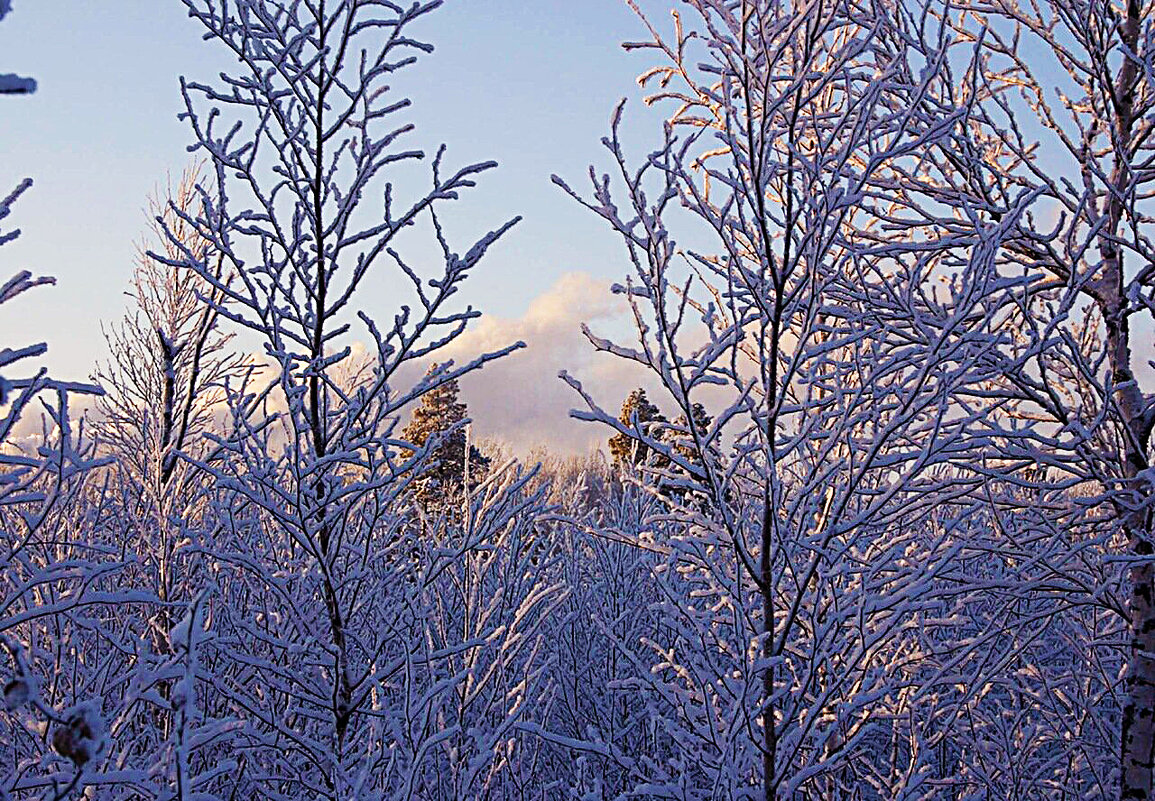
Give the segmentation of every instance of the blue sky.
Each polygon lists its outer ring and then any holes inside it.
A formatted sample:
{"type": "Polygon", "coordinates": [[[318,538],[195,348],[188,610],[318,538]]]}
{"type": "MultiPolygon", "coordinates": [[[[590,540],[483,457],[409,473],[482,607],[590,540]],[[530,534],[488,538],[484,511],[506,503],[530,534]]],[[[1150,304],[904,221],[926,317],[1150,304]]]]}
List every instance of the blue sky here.
{"type": "MultiPolygon", "coordinates": [[[[622,96],[639,97],[634,77],[648,65],[647,54],[625,53],[619,42],[646,37],[645,29],[623,0],[448,0],[418,31],[437,46],[408,76],[419,143],[430,150],[445,141],[452,165],[495,158],[502,166],[485,177],[481,190],[456,207],[462,243],[518,213],[526,218],[491,254],[470,282],[467,299],[488,315],[457,347],[458,359],[523,338],[530,346],[463,386],[479,428],[523,449],[547,438],[555,449],[582,451],[604,440],[604,431],[565,419],[576,398],[555,377],[560,367],[580,376],[609,409],[640,380],[615,360],[594,356],[578,330],[584,320],[603,330],[619,326],[621,310],[605,287],[629,271],[616,237],[549,182],[555,171],[580,188],[588,163],[605,164],[601,145],[613,106],[622,96]]],[[[85,379],[106,352],[100,326],[121,318],[137,245],[147,225],[144,209],[148,196],[190,163],[188,127],[176,118],[181,108],[178,75],[205,81],[232,63],[211,41],[206,43],[178,0],[14,0],[13,13],[0,24],[0,71],[32,75],[41,85],[35,96],[0,98],[0,192],[29,175],[37,182],[2,227],[22,227],[24,237],[0,250],[0,277],[22,269],[57,276],[58,286],[39,289],[6,306],[0,317],[0,343],[9,346],[48,341],[49,367],[60,378],[85,379]]],[[[635,99],[627,115],[629,140],[639,147],[657,141],[660,119],[635,99]]],[[[397,305],[380,281],[362,304],[373,313],[397,305]]],[[[639,0],[654,22],[668,28],[670,0],[639,0]]]]}
{"type": "MultiPolygon", "coordinates": [[[[23,229],[23,238],[0,253],[4,274],[23,268],[58,277],[58,286],[40,290],[8,306],[0,319],[0,341],[9,344],[48,340],[52,372],[63,378],[85,378],[105,351],[99,326],[121,317],[135,248],[146,226],[144,207],[148,194],[190,162],[188,129],[179,120],[178,76],[207,79],[230,64],[212,43],[203,41],[179,0],[15,0],[13,12],[0,26],[0,71],[32,75],[40,90],[29,98],[5,98],[0,107],[0,186],[6,189],[27,175],[36,181],[8,222],[23,229]]],[[[580,272],[598,279],[617,278],[627,270],[613,236],[549,182],[553,171],[580,182],[588,163],[601,161],[600,137],[605,134],[613,105],[621,96],[636,95],[635,76],[646,64],[620,48],[620,41],[642,37],[644,29],[623,0],[449,0],[420,30],[438,49],[409,75],[421,145],[448,144],[453,163],[493,158],[502,165],[461,208],[464,220],[476,214],[475,233],[510,215],[521,214],[526,218],[486,263],[470,288],[472,302],[499,318],[518,318],[566,274],[580,272]]],[[[635,119],[655,120],[634,103],[635,119]]]]}

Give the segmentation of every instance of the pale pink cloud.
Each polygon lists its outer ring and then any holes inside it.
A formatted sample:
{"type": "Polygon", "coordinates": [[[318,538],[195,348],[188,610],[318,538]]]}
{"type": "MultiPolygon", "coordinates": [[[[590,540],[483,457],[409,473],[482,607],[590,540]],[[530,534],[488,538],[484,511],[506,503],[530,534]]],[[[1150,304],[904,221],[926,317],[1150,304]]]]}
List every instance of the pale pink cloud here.
{"type": "Polygon", "coordinates": [[[483,317],[444,352],[460,363],[478,354],[520,340],[528,346],[461,380],[462,394],[469,407],[476,436],[497,438],[522,454],[540,445],[562,454],[585,453],[604,445],[610,432],[596,425],[570,419],[569,410],[581,405],[581,398],[556,376],[562,368],[581,380],[584,386],[607,410],[616,410],[632,388],[652,383],[639,367],[624,360],[595,351],[580,329],[584,322],[596,331],[627,331],[633,322],[623,297],[611,294],[609,282],[601,281],[586,273],[572,272],[561,276],[552,287],[533,301],[522,316],[515,318],[483,317]]]}

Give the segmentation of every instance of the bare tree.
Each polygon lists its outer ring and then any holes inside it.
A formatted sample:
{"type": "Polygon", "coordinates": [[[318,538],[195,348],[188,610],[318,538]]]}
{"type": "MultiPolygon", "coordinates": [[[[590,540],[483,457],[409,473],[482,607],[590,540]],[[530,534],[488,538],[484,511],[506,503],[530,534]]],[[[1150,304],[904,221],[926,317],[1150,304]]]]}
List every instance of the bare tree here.
{"type": "Polygon", "coordinates": [[[931,3],[911,8],[868,3],[793,4],[688,0],[669,38],[650,25],[651,40],[630,46],[650,49],[662,60],[641,78],[670,110],[664,142],[637,167],[629,166],[618,135],[621,107],[606,141],[617,182],[591,171],[591,197],[580,200],[623,238],[634,271],[616,290],[629,298],[637,324],[637,342],[623,345],[586,332],[593,346],[649,369],[685,421],[701,419],[698,403],[715,415],[708,426],[683,425],[673,444],[621,424],[564,373],[587,407],[574,416],[607,424],[670,460],[661,481],[708,493],[709,504],[678,504],[653,517],[650,539],[666,556],[657,570],[666,630],[644,640],[649,658],[628,641],[620,647],[637,662],[631,688],[651,699],[663,737],[649,759],[635,763],[637,790],[668,798],[930,798],[941,790],[935,693],[904,691],[903,681],[919,669],[918,627],[951,607],[936,591],[961,549],[950,516],[964,513],[963,499],[981,486],[984,404],[974,400],[988,381],[1016,283],[998,275],[987,229],[952,247],[927,247],[876,207],[884,197],[896,215],[903,200],[889,189],[892,171],[911,162],[965,119],[968,109],[922,102],[945,60],[969,55],[925,21],[942,10],[931,3]],[[683,225],[694,244],[708,240],[716,250],[677,247],[674,230],[683,225]],[[878,765],[877,749],[894,742],[887,766],[878,765]]]}
{"type": "Polygon", "coordinates": [[[559,589],[519,567],[541,501],[514,467],[503,468],[463,500],[464,514],[440,518],[417,538],[406,510],[407,489],[441,441],[434,436],[419,447],[398,437],[400,418],[423,396],[517,347],[520,342],[461,365],[445,362],[414,384],[405,383],[406,367],[432,359],[479,314],[455,299],[474,266],[516,220],[504,223],[459,254],[449,244],[439,209],[468,189],[491,162],[448,171],[442,147],[432,160],[432,187],[404,201],[392,180],[426,155],[404,141],[414,127],[402,117],[409,103],[386,83],[432,48],[410,33],[439,3],[396,4],[379,0],[278,2],[184,0],[191,17],[241,65],[215,85],[183,81],[186,114],[199,150],[211,160],[213,178],[194,210],[172,209],[193,240],[167,229],[178,258],[157,254],[160,262],[195,274],[208,307],[262,344],[262,363],[228,387],[226,432],[214,437],[213,459],[180,454],[214,478],[214,521],[199,541],[221,600],[211,605],[215,636],[201,646],[216,698],[247,723],[227,761],[236,792],[334,798],[460,798],[490,792],[509,774],[508,744],[536,689],[538,622],[559,589]],[[410,295],[381,326],[364,309],[362,287],[368,274],[391,268],[410,295]],[[426,276],[400,254],[404,232],[423,228],[441,254],[440,266],[426,276]],[[368,366],[351,370],[356,329],[368,344],[368,366]],[[454,585],[471,600],[459,608],[441,609],[454,585]]]}
{"type": "Polygon", "coordinates": [[[967,121],[925,154],[920,170],[894,177],[896,190],[934,199],[917,225],[936,241],[996,225],[999,271],[1032,279],[1015,328],[1021,335],[998,368],[1007,377],[998,393],[1006,399],[1006,413],[992,418],[993,442],[1003,450],[1003,467],[1016,485],[1071,489],[1076,514],[1073,526],[1057,511],[1044,527],[1086,534],[1072,537],[1066,552],[1081,554],[1075,562],[1053,554],[1064,595],[1096,606],[1121,625],[1120,638],[1099,637],[1096,648],[1117,649],[1125,670],[1117,702],[1113,688],[1102,703],[1118,703],[1119,798],[1151,799],[1155,751],[1155,612],[1151,434],[1155,419],[1155,396],[1147,389],[1137,349],[1146,340],[1155,304],[1155,258],[1148,232],[1152,175],[1151,110],[1155,107],[1150,4],[1059,0],[1042,4],[996,1],[965,3],[943,19],[979,51],[981,68],[958,78],[945,68],[942,83],[929,93],[939,103],[963,104],[972,109],[967,121]]]}
{"type": "MultiPolygon", "coordinates": [[[[118,490],[125,495],[117,506],[125,513],[121,525],[145,561],[155,562],[155,590],[162,605],[175,600],[180,593],[195,592],[189,577],[174,570],[175,549],[183,530],[198,527],[197,496],[203,489],[203,476],[178,454],[207,459],[210,445],[204,434],[224,415],[225,381],[241,375],[241,359],[227,350],[230,337],[218,329],[219,316],[212,303],[220,296],[193,274],[163,263],[148,253],[151,246],[173,261],[182,255],[167,237],[172,236],[220,277],[221,261],[177,214],[191,214],[200,198],[196,190],[200,169],[188,169],[167,197],[154,196],[149,202],[153,241],[141,248],[128,294],[135,308],[105,333],[110,353],[109,362],[97,369],[95,379],[106,391],[97,406],[98,431],[103,447],[114,459],[118,490]]],[[[164,649],[172,621],[162,608],[156,634],[156,645],[164,649]]]]}
{"type": "MultiPolygon", "coordinates": [[[[97,464],[92,443],[69,413],[69,395],[99,393],[99,388],[50,379],[42,366],[24,375],[12,374],[47,351],[45,343],[0,351],[4,411],[0,421],[0,641],[8,668],[3,675],[5,716],[0,717],[0,740],[5,743],[7,774],[0,785],[4,794],[34,787],[56,788],[60,799],[79,786],[107,749],[102,698],[96,678],[108,663],[95,651],[83,663],[79,658],[102,606],[126,599],[116,591],[114,575],[124,567],[116,555],[84,536],[100,508],[86,504],[91,498],[86,491],[97,464]],[[19,425],[40,401],[44,421],[40,431],[19,425]],[[54,732],[50,743],[44,739],[47,730],[54,732]]],[[[20,272],[0,287],[0,303],[6,303],[31,288],[54,281],[20,272]]],[[[13,199],[30,183],[26,181],[16,193],[0,201],[0,221],[8,215],[13,199]]],[[[0,245],[12,241],[20,231],[0,232],[0,245]]]]}
{"type": "MultiPolygon", "coordinates": [[[[35,363],[49,350],[45,342],[0,350],[0,560],[0,648],[4,650],[3,705],[0,728],[6,766],[0,788],[4,796],[30,789],[46,798],[63,799],[83,784],[108,748],[99,676],[110,664],[97,649],[80,657],[90,642],[106,638],[108,631],[101,628],[101,608],[127,598],[117,591],[114,577],[124,566],[115,554],[84,536],[101,510],[86,491],[98,463],[91,440],[69,412],[69,396],[99,394],[99,387],[50,379],[46,368],[35,363]],[[41,431],[25,424],[38,404],[41,408],[41,431]]],[[[56,282],[20,269],[0,287],[0,305],[34,288],[56,282]]],[[[0,76],[0,93],[33,91],[36,83],[13,76],[0,76]]],[[[16,200],[32,185],[27,179],[0,201],[0,222],[7,219],[16,200]]],[[[0,248],[18,238],[19,229],[0,231],[0,248]]],[[[11,10],[6,1],[0,3],[0,20],[11,10]]]]}

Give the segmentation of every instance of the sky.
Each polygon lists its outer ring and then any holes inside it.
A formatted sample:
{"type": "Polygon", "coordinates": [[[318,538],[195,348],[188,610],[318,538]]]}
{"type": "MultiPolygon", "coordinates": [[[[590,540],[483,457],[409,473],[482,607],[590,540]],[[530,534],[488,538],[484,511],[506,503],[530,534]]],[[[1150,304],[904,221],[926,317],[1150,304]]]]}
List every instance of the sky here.
{"type": "MultiPolygon", "coordinates": [[[[493,159],[501,165],[457,211],[468,233],[479,234],[514,214],[525,218],[487,258],[467,286],[470,301],[488,316],[458,347],[462,355],[472,346],[524,338],[529,347],[463,386],[479,435],[499,437],[522,450],[546,442],[563,451],[582,452],[604,440],[605,432],[565,418],[576,397],[555,376],[561,367],[587,379],[608,408],[616,408],[635,380],[614,364],[594,358],[580,332],[581,321],[612,321],[622,310],[608,294],[608,284],[624,275],[629,267],[615,236],[550,182],[552,172],[580,185],[590,163],[605,164],[599,143],[618,99],[639,96],[635,78],[647,64],[644,57],[623,51],[619,43],[644,37],[645,28],[623,0],[451,0],[422,23],[420,33],[437,47],[407,77],[420,144],[431,149],[444,142],[454,163],[493,159]]],[[[22,239],[0,250],[0,273],[24,269],[55,276],[59,282],[6,305],[0,319],[0,342],[10,345],[47,340],[52,374],[72,381],[87,378],[106,352],[101,328],[122,317],[136,249],[147,227],[146,199],[192,162],[188,125],[180,120],[179,76],[206,80],[232,64],[215,43],[203,41],[180,0],[13,0],[13,11],[0,26],[0,71],[33,76],[39,83],[37,94],[0,101],[0,186],[5,192],[26,175],[35,182],[5,223],[22,229],[22,239]]],[[[638,144],[656,141],[660,119],[635,101],[629,109],[630,134],[638,144]]],[[[663,23],[665,2],[641,4],[663,23]]],[[[390,305],[384,296],[366,298],[365,306],[390,305]]]]}

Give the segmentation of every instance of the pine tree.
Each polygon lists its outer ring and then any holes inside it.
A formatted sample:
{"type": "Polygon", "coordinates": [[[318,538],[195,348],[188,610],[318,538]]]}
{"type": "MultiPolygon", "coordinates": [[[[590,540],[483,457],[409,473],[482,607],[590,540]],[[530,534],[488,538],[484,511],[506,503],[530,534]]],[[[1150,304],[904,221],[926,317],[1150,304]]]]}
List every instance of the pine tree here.
{"type": "Polygon", "coordinates": [[[693,423],[693,430],[689,428],[685,415],[679,415],[674,422],[674,428],[679,432],[674,450],[688,460],[696,464],[700,464],[701,460],[698,450],[694,442],[694,432],[700,438],[706,437],[712,418],[701,403],[694,403],[691,410],[691,416],[693,423]]]}
{"type": "MultiPolygon", "coordinates": [[[[704,455],[698,446],[708,434],[712,418],[701,403],[693,403],[691,410],[692,429],[688,423],[685,415],[679,415],[675,420],[671,429],[674,437],[673,451],[696,468],[705,469],[707,461],[716,464],[719,460],[721,455],[716,443],[706,444],[704,455]]],[[[704,512],[709,506],[709,497],[702,481],[694,475],[689,474],[682,468],[675,465],[672,469],[676,481],[680,476],[689,486],[676,486],[670,488],[669,495],[678,499],[680,503],[693,505],[704,512]]]]}
{"type": "MultiPolygon", "coordinates": [[[[631,392],[622,405],[619,418],[624,425],[634,428],[647,436],[661,438],[661,425],[668,422],[655,405],[649,401],[644,389],[638,388],[631,392]]],[[[637,466],[650,463],[650,447],[635,436],[619,433],[609,439],[609,447],[614,467],[619,470],[623,465],[637,466]]]]}
{"type": "MultiPolygon", "coordinates": [[[[421,403],[414,411],[412,418],[401,434],[403,440],[417,447],[424,446],[431,437],[438,436],[443,439],[433,452],[431,466],[414,481],[414,497],[422,507],[428,509],[438,501],[457,494],[465,485],[467,436],[464,422],[467,416],[467,405],[459,399],[459,386],[456,378],[445,382],[423,395],[421,403]]],[[[488,467],[490,460],[482,455],[477,448],[469,445],[469,464],[470,486],[476,486],[488,467]]],[[[439,368],[435,363],[430,369],[428,375],[432,376],[439,368]]]]}

